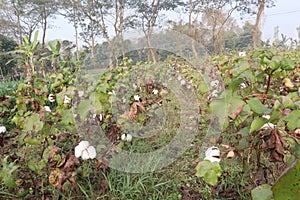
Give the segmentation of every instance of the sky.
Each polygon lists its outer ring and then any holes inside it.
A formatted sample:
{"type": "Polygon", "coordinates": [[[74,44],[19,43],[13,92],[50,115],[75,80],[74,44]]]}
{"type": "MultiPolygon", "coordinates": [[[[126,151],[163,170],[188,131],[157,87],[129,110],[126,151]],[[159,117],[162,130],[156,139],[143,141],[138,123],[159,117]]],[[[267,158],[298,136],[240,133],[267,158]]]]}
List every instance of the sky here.
{"type": "MultiPolygon", "coordinates": [[[[262,21],[261,20],[262,39],[265,40],[270,39],[272,42],[274,38],[274,28],[279,25],[279,33],[295,39],[298,39],[298,33],[296,28],[300,26],[300,0],[275,0],[276,6],[271,8],[266,8],[264,14],[262,21]]],[[[52,29],[48,29],[46,37],[48,41],[57,39],[75,41],[75,37],[74,30],[71,24],[66,20],[62,17],[57,17],[54,21],[52,29]]],[[[256,16],[253,16],[246,19],[254,22],[256,16]]]]}

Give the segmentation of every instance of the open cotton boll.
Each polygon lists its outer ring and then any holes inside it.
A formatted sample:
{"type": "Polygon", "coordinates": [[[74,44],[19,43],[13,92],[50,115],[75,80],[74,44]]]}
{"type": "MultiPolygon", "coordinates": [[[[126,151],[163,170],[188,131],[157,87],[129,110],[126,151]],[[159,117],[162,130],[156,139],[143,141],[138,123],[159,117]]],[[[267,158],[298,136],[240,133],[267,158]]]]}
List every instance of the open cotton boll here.
{"type": "Polygon", "coordinates": [[[127,140],[127,142],[131,142],[132,140],[132,135],[131,134],[127,134],[126,142],[127,140]]]}
{"type": "Polygon", "coordinates": [[[54,94],[50,94],[48,97],[48,99],[50,102],[54,102],[55,100],[55,95],[54,94]]]}
{"type": "Polygon", "coordinates": [[[208,160],[212,162],[220,162],[220,150],[216,147],[213,146],[213,147],[208,148],[205,153],[205,157],[204,160],[208,160]]]}
{"type": "Polygon", "coordinates": [[[96,150],[93,146],[89,146],[87,149],[88,155],[89,153],[89,158],[92,159],[94,159],[96,156],[96,150]]]}
{"type": "Polygon", "coordinates": [[[4,126],[0,126],[0,133],[5,133],[6,131],[6,127],[4,126]]]}
{"type": "Polygon", "coordinates": [[[153,91],[153,94],[157,95],[155,94],[158,94],[158,90],[157,89],[153,89],[152,93],[153,91]]]}
{"type": "Polygon", "coordinates": [[[50,112],[51,112],[51,110],[49,106],[44,106],[45,111],[50,112]]]}
{"type": "Polygon", "coordinates": [[[75,148],[75,157],[79,158],[80,157],[84,160],[90,159],[94,159],[96,156],[96,149],[92,146],[90,145],[88,141],[81,141],[75,148]]]}
{"type": "Polygon", "coordinates": [[[134,95],[134,99],[135,101],[139,101],[140,100],[140,96],[138,95],[134,95]]]}
{"type": "Polygon", "coordinates": [[[127,139],[126,134],[122,134],[121,136],[121,140],[124,141],[126,141],[126,137],[127,139]]]}
{"type": "Polygon", "coordinates": [[[68,104],[71,103],[71,98],[69,98],[66,94],[64,97],[64,104],[68,104]]]}

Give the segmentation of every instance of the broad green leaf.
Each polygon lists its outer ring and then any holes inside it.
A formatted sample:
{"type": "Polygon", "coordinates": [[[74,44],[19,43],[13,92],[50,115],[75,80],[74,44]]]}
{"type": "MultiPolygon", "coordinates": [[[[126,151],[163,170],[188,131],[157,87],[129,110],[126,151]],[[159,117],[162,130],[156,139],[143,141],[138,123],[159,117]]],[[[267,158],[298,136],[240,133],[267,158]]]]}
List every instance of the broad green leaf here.
{"type": "Polygon", "coordinates": [[[295,110],[290,113],[290,114],[283,118],[283,120],[288,122],[287,125],[290,130],[293,130],[297,128],[300,128],[300,110],[295,110]]]}
{"type": "Polygon", "coordinates": [[[24,127],[24,131],[33,131],[37,132],[41,130],[43,127],[44,123],[40,120],[40,116],[37,114],[33,114],[33,115],[26,119],[25,122],[24,127]]]}
{"type": "Polygon", "coordinates": [[[293,70],[295,67],[296,66],[293,60],[287,58],[283,58],[281,62],[282,68],[283,69],[289,71],[289,70],[293,70]]]}
{"type": "Polygon", "coordinates": [[[64,110],[61,112],[62,118],[62,122],[64,125],[75,124],[75,121],[73,113],[71,110],[64,110]]]}
{"type": "Polygon", "coordinates": [[[251,124],[250,129],[250,133],[251,133],[258,130],[265,124],[268,122],[268,119],[264,118],[255,118],[251,124]]]}
{"type": "Polygon", "coordinates": [[[25,138],[24,141],[26,144],[34,145],[38,145],[42,143],[39,141],[39,140],[31,138],[25,138]]]}
{"type": "Polygon", "coordinates": [[[282,96],[281,99],[282,97],[282,102],[283,108],[293,108],[294,106],[294,104],[291,98],[287,96],[282,96]]]}
{"type": "Polygon", "coordinates": [[[221,127],[226,128],[228,125],[228,117],[234,118],[238,115],[242,108],[245,103],[242,99],[230,90],[224,90],[226,91],[221,94],[221,98],[213,100],[210,105],[210,110],[212,114],[217,116],[221,127]]]}
{"type": "Polygon", "coordinates": [[[287,171],[283,173],[283,174],[279,179],[273,186],[272,189],[274,197],[275,200],[287,199],[292,200],[298,200],[300,196],[300,185],[299,187],[300,181],[300,161],[295,161],[287,171]]]}
{"type": "Polygon", "coordinates": [[[269,200],[273,199],[273,194],[271,188],[271,186],[267,184],[262,184],[264,185],[261,185],[252,190],[251,193],[252,200],[269,200]]]}
{"type": "Polygon", "coordinates": [[[213,185],[217,185],[218,181],[218,178],[221,176],[222,170],[218,162],[212,162],[205,160],[200,162],[199,162],[197,166],[196,167],[196,176],[198,177],[202,177],[206,183],[213,185]]]}
{"type": "Polygon", "coordinates": [[[89,100],[83,100],[85,101],[81,101],[78,106],[77,108],[77,112],[82,120],[85,120],[86,119],[91,107],[91,101],[89,100]]]}
{"type": "Polygon", "coordinates": [[[252,111],[253,111],[258,114],[262,114],[266,112],[267,110],[267,109],[261,102],[258,98],[251,98],[253,99],[249,99],[247,102],[249,105],[252,111]]]}

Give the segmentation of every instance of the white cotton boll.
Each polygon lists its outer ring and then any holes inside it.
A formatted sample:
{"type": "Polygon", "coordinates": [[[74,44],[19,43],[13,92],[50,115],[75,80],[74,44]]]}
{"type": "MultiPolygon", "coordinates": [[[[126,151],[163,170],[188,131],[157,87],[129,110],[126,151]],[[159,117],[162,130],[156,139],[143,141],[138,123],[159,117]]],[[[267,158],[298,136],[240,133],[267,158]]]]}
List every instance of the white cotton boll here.
{"type": "Polygon", "coordinates": [[[81,156],[84,149],[82,149],[82,147],[78,145],[75,147],[75,157],[79,158],[81,156]]]}
{"type": "Polygon", "coordinates": [[[131,142],[132,140],[132,135],[131,134],[127,134],[126,140],[127,142],[131,142]]]}
{"type": "Polygon", "coordinates": [[[116,92],[113,90],[107,93],[110,95],[112,95],[116,96],[116,92]]]}
{"type": "Polygon", "coordinates": [[[44,106],[45,111],[50,112],[51,112],[51,110],[49,106],[44,106]]]}
{"type": "Polygon", "coordinates": [[[213,90],[211,94],[211,96],[215,98],[216,97],[218,97],[218,91],[217,90],[213,90]]]}
{"type": "Polygon", "coordinates": [[[127,139],[126,134],[122,134],[121,136],[121,140],[124,141],[128,140],[127,139]]]}
{"type": "Polygon", "coordinates": [[[139,101],[140,100],[140,96],[138,95],[134,95],[134,99],[135,101],[139,101]]]}
{"type": "Polygon", "coordinates": [[[64,104],[68,104],[71,103],[71,98],[69,98],[66,94],[64,97],[64,104]]]}
{"type": "Polygon", "coordinates": [[[88,154],[90,159],[94,159],[96,156],[96,150],[93,146],[89,146],[87,149],[88,154]]]}
{"type": "Polygon", "coordinates": [[[185,80],[181,80],[181,85],[185,85],[186,81],[185,80]]]}
{"type": "Polygon", "coordinates": [[[270,129],[268,128],[273,129],[277,126],[272,123],[269,122],[265,124],[259,129],[270,129]]]}
{"type": "Polygon", "coordinates": [[[270,115],[263,115],[262,117],[266,119],[270,119],[270,115]]]}
{"type": "Polygon", "coordinates": [[[219,151],[218,147],[211,146],[213,147],[208,148],[205,153],[206,158],[207,157],[212,156],[220,156],[220,149],[219,151]]]}
{"type": "Polygon", "coordinates": [[[220,150],[216,147],[213,146],[213,147],[208,148],[205,153],[205,157],[204,160],[208,160],[212,162],[220,162],[220,150]]]}
{"type": "Polygon", "coordinates": [[[88,149],[83,150],[82,153],[81,158],[84,160],[86,160],[90,158],[89,154],[87,150],[88,149]]]}
{"type": "Polygon", "coordinates": [[[55,100],[55,95],[54,94],[50,94],[48,97],[48,99],[50,102],[54,102],[55,100]]]}
{"type": "Polygon", "coordinates": [[[210,87],[217,87],[219,84],[219,80],[213,80],[215,81],[211,81],[210,85],[212,86],[210,87]]]}
{"type": "Polygon", "coordinates": [[[88,141],[82,141],[77,145],[80,146],[83,151],[85,149],[88,148],[89,144],[90,145],[88,141]]]}
{"type": "Polygon", "coordinates": [[[239,53],[240,58],[241,57],[245,57],[246,56],[246,52],[244,51],[240,52],[239,53]]]}
{"type": "Polygon", "coordinates": [[[153,89],[152,93],[156,95],[157,95],[159,91],[157,89],[153,89]]]}
{"type": "Polygon", "coordinates": [[[78,95],[79,97],[83,97],[84,95],[84,91],[78,91],[78,95]]]}
{"type": "Polygon", "coordinates": [[[6,127],[4,126],[0,126],[0,133],[5,133],[6,131],[6,127]]]}
{"type": "Polygon", "coordinates": [[[243,89],[247,87],[248,86],[244,83],[242,83],[239,85],[241,89],[243,89]]]}

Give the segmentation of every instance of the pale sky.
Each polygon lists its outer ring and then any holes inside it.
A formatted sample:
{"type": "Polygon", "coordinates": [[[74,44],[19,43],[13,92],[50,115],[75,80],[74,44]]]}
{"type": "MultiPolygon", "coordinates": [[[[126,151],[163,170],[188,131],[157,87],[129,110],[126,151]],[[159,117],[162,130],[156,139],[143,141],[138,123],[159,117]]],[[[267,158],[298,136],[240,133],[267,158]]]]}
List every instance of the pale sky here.
{"type": "MultiPolygon", "coordinates": [[[[293,37],[294,39],[298,39],[298,34],[296,29],[300,24],[300,0],[275,0],[276,7],[270,8],[266,8],[264,14],[262,22],[261,27],[263,34],[262,36],[263,40],[269,39],[273,40],[274,36],[274,27],[279,26],[279,34],[283,33],[289,37],[293,37]]],[[[54,21],[52,29],[48,29],[46,37],[48,41],[50,40],[59,39],[66,40],[75,41],[74,30],[71,24],[66,21],[63,17],[59,17],[54,21]]],[[[250,20],[254,21],[255,16],[247,18],[250,20]]]]}

